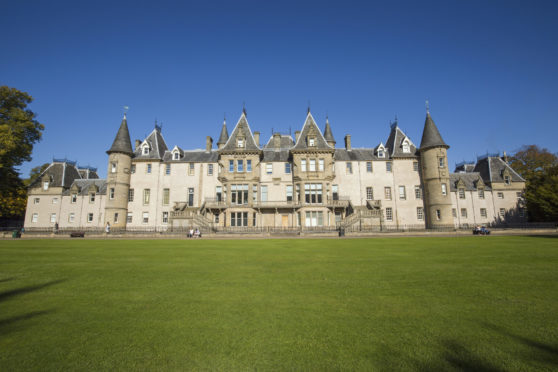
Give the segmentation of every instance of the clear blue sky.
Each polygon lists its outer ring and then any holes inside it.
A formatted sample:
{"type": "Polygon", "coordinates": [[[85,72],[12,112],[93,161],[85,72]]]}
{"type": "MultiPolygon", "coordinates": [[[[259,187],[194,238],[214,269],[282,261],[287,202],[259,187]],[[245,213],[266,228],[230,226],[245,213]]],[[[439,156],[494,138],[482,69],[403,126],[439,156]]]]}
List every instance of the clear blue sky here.
{"type": "Polygon", "coordinates": [[[517,150],[522,144],[537,144],[557,152],[558,79],[558,1],[496,1],[266,2],[158,1],[121,3],[116,1],[62,2],[4,1],[0,17],[3,33],[0,63],[0,83],[29,92],[35,99],[31,106],[46,127],[42,141],[34,147],[33,161],[20,167],[26,177],[30,168],[61,156],[98,167],[102,178],[106,176],[107,150],[115,137],[125,105],[129,106],[128,121],[132,140],[142,138],[152,130],[155,118],[163,122],[163,135],[169,147],[178,145],[185,149],[204,148],[206,134],[217,140],[225,112],[231,131],[245,103],[251,128],[262,132],[262,141],[269,137],[272,131],[293,132],[302,126],[308,104],[322,129],[328,114],[338,146],[342,146],[344,134],[352,134],[353,147],[372,147],[388,138],[390,121],[397,114],[401,128],[419,145],[425,116],[424,100],[430,98],[432,115],[450,149],[448,158],[451,164],[489,152],[517,150]]]}

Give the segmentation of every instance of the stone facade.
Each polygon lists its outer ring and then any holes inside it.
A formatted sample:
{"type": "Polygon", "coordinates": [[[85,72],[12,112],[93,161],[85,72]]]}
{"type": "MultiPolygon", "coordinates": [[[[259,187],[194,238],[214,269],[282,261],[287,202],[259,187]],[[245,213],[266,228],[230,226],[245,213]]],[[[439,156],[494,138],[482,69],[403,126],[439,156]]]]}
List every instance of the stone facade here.
{"type": "Polygon", "coordinates": [[[428,228],[526,221],[523,200],[524,180],[498,155],[486,155],[473,164],[459,164],[454,173],[450,173],[447,158],[448,145],[444,143],[431,117],[427,113],[421,145],[417,148],[396,123],[392,123],[387,141],[374,147],[353,149],[349,134],[344,138],[345,148],[337,148],[329,120],[322,133],[309,111],[300,131],[295,131],[295,138],[275,132],[265,144],[260,144],[260,132],[252,132],[244,110],[230,135],[224,122],[215,150],[212,138],[207,137],[205,149],[184,150],[177,146],[169,149],[158,126],[143,140],[137,140],[132,150],[126,117],[122,122],[112,146],[108,151],[107,180],[98,179],[94,170],[81,169],[74,163],[65,160],[55,161],[30,188],[25,223],[25,229],[65,228],[70,229],[103,228],[107,222],[114,228],[145,230],[165,230],[194,227],[237,230],[252,228],[319,229],[324,227],[397,228],[428,228]]]}

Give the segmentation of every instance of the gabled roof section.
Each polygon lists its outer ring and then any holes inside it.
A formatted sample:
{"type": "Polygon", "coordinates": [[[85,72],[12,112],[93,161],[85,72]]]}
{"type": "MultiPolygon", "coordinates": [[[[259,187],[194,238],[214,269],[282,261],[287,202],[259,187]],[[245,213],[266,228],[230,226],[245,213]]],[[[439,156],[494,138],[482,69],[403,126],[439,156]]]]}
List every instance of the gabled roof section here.
{"type": "Polygon", "coordinates": [[[78,192],[78,195],[87,195],[95,189],[96,194],[102,195],[106,195],[107,184],[106,179],[85,179],[83,180],[76,180],[73,182],[69,191],[65,193],[67,195],[71,193],[72,189],[77,188],[78,192]]]}
{"type": "Polygon", "coordinates": [[[34,182],[29,185],[28,188],[32,188],[41,183],[44,178],[47,177],[49,182],[49,187],[58,187],[69,188],[74,181],[74,180],[82,178],[80,172],[76,167],[74,162],[66,161],[57,161],[55,160],[42,172],[40,176],[36,178],[34,182]]]}
{"type": "Polygon", "coordinates": [[[259,147],[256,143],[249,125],[247,120],[245,111],[243,111],[229,138],[228,139],[223,148],[218,151],[260,151],[259,147]],[[243,148],[237,148],[236,138],[243,138],[245,142],[243,148]]]}
{"type": "Polygon", "coordinates": [[[160,131],[159,127],[156,127],[146,138],[142,143],[136,150],[134,154],[134,158],[139,159],[163,159],[165,152],[169,150],[166,144],[160,131]],[[149,147],[149,153],[144,155],[142,149],[146,143],[149,147]]]}
{"type": "Polygon", "coordinates": [[[499,157],[492,156],[485,156],[478,159],[474,169],[475,172],[479,172],[485,184],[492,184],[490,183],[495,182],[504,183],[504,171],[506,171],[510,174],[512,182],[524,182],[526,181],[505,162],[499,157]]]}
{"type": "Polygon", "coordinates": [[[182,150],[183,154],[179,160],[173,160],[172,153],[171,151],[166,151],[164,157],[162,161],[172,163],[217,163],[219,155],[217,151],[208,152],[199,148],[194,150],[182,150]]]}
{"type": "Polygon", "coordinates": [[[479,172],[472,172],[468,173],[450,173],[450,190],[455,193],[458,189],[458,187],[464,187],[466,191],[474,191],[478,190],[478,187],[482,187],[486,189],[486,190],[490,190],[490,188],[486,188],[482,182],[482,178],[479,172]]]}
{"type": "Polygon", "coordinates": [[[107,152],[107,154],[116,153],[114,152],[121,153],[132,155],[133,153],[129,132],[128,128],[127,123],[126,115],[124,114],[121,124],[113,143],[111,147],[107,152]]]}
{"type": "Polygon", "coordinates": [[[228,141],[229,137],[228,132],[226,125],[226,119],[225,121],[224,119],[222,128],[219,139],[217,143],[217,145],[224,144],[228,141]]]}
{"type": "Polygon", "coordinates": [[[421,151],[429,148],[436,147],[441,147],[450,148],[443,140],[434,122],[431,117],[429,112],[427,112],[420,148],[421,151]]]}
{"type": "Polygon", "coordinates": [[[308,113],[300,134],[298,140],[294,146],[292,150],[317,149],[321,149],[334,150],[334,148],[329,145],[317,125],[310,111],[308,113]],[[316,136],[315,137],[316,142],[314,147],[309,147],[306,139],[310,135],[316,136]]]}
{"type": "MultiPolygon", "coordinates": [[[[294,145],[294,141],[290,135],[279,135],[281,136],[279,149],[289,149],[294,145]]],[[[275,147],[273,135],[270,138],[264,147],[264,149],[278,149],[275,147]]]]}
{"type": "Polygon", "coordinates": [[[417,149],[413,142],[408,138],[402,130],[398,126],[396,122],[391,125],[391,130],[385,146],[386,150],[392,158],[403,157],[413,157],[417,155],[417,149]],[[409,148],[409,152],[403,152],[403,143],[408,140],[409,148]]]}

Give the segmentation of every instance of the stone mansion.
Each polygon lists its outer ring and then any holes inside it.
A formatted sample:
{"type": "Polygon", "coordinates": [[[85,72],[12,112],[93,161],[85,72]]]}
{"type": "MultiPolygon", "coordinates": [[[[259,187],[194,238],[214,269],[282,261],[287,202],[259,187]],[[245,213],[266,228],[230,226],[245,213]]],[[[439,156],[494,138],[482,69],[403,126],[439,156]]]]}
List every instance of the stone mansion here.
{"type": "Polygon", "coordinates": [[[215,148],[212,137],[207,136],[205,150],[186,150],[176,145],[168,147],[158,126],[146,137],[132,145],[125,114],[108,154],[107,179],[99,179],[94,168],[83,168],[67,160],[54,161],[29,188],[25,225],[26,230],[53,228],[82,230],[103,228],[108,222],[112,228],[134,230],[148,229],[160,231],[193,227],[205,229],[243,229],[247,227],[292,229],[349,228],[434,228],[525,221],[525,211],[522,198],[525,182],[498,154],[479,157],[476,162],[459,164],[454,172],[450,172],[447,156],[448,147],[428,111],[419,147],[399,127],[397,122],[392,123],[387,140],[369,148],[352,148],[350,135],[344,136],[344,147],[337,146],[330,123],[326,120],[324,131],[320,130],[309,109],[301,129],[293,136],[276,133],[266,142],[260,142],[260,132],[252,132],[244,109],[231,133],[224,121],[215,148]]]}

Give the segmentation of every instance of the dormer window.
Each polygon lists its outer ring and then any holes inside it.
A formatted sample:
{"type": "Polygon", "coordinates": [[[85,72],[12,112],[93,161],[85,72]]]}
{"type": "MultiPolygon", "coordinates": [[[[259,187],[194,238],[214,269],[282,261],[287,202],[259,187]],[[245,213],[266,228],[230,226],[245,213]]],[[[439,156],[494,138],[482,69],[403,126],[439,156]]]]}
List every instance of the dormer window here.
{"type": "Polygon", "coordinates": [[[408,141],[404,141],[402,145],[402,151],[405,153],[410,153],[410,145],[408,141]]]}
{"type": "Polygon", "coordinates": [[[148,155],[149,153],[149,148],[148,146],[144,146],[142,150],[142,154],[144,155],[148,155]]]}
{"type": "Polygon", "coordinates": [[[315,146],[315,138],[311,137],[309,138],[308,139],[308,146],[313,147],[315,146]]]}
{"type": "Polygon", "coordinates": [[[49,186],[49,182],[48,181],[44,181],[43,184],[43,190],[46,190],[44,191],[48,190],[49,186]]]}
{"type": "Polygon", "coordinates": [[[173,152],[173,160],[179,160],[180,156],[179,152],[175,152],[174,154],[173,152]]]}
{"type": "Polygon", "coordinates": [[[244,139],[242,138],[238,138],[237,141],[237,147],[239,148],[243,148],[244,146],[244,139]]]}
{"type": "Polygon", "coordinates": [[[378,157],[381,158],[385,158],[385,153],[383,149],[379,149],[378,152],[378,157]]]}
{"type": "Polygon", "coordinates": [[[504,181],[505,185],[511,185],[511,177],[508,175],[504,175],[504,181]]]}

